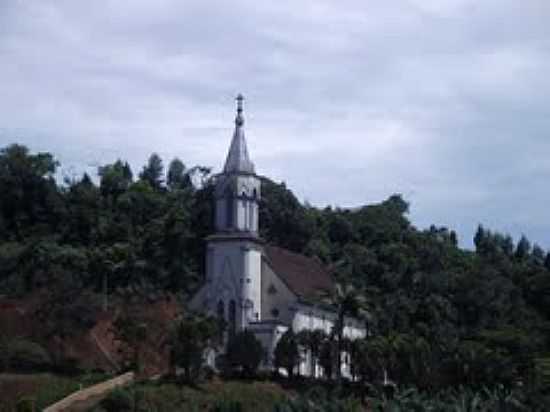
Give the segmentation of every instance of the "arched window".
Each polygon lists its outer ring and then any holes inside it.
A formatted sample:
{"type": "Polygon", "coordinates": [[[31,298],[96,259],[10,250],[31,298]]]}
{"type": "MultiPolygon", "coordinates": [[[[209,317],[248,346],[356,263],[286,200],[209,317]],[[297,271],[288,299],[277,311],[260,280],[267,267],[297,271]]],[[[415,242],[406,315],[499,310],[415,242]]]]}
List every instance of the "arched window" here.
{"type": "Polygon", "coordinates": [[[223,300],[219,300],[217,306],[217,315],[219,334],[219,339],[220,343],[223,342],[223,332],[225,324],[225,311],[224,304],[223,300]]]}
{"type": "Polygon", "coordinates": [[[230,338],[234,336],[236,332],[236,302],[232,299],[229,304],[229,315],[228,313],[229,319],[229,332],[230,338]]]}
{"type": "Polygon", "coordinates": [[[218,319],[224,319],[224,304],[223,300],[219,300],[217,306],[217,315],[218,319]]]}
{"type": "Polygon", "coordinates": [[[254,225],[254,204],[253,202],[249,202],[248,207],[248,228],[250,231],[254,231],[255,230],[254,225]]]}
{"type": "Polygon", "coordinates": [[[226,228],[230,229],[231,228],[233,227],[233,201],[232,197],[228,194],[226,194],[226,228]]]}

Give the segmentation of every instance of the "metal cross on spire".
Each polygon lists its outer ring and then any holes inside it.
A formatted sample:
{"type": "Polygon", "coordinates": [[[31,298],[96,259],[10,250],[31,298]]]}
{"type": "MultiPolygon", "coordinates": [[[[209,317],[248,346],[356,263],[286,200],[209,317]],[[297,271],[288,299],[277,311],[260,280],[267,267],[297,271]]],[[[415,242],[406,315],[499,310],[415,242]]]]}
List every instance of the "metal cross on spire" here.
{"type": "Polygon", "coordinates": [[[243,110],[243,103],[244,99],[243,95],[239,93],[236,98],[237,104],[237,115],[235,121],[236,125],[241,127],[244,123],[244,118],[242,114],[243,110]]]}
{"type": "Polygon", "coordinates": [[[239,93],[236,98],[235,100],[237,101],[237,110],[240,112],[242,112],[244,97],[243,95],[239,93]]]}

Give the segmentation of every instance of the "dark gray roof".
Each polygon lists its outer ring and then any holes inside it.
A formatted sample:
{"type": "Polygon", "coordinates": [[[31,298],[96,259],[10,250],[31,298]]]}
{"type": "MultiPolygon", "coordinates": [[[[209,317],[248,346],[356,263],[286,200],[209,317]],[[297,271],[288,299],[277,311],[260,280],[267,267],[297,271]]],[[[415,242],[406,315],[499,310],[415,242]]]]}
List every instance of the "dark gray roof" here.
{"type": "Polygon", "coordinates": [[[317,301],[324,294],[331,293],[334,289],[334,283],[330,274],[326,268],[318,259],[312,258],[278,247],[268,245],[264,247],[266,257],[271,267],[274,271],[290,289],[294,293],[299,297],[309,300],[317,301]]]}

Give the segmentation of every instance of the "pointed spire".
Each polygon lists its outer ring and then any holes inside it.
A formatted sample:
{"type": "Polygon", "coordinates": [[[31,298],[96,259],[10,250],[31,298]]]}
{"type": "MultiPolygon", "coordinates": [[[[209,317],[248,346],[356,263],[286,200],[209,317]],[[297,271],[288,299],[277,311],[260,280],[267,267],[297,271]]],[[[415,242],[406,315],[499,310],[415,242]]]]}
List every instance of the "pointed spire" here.
{"type": "Polygon", "coordinates": [[[240,94],[236,97],[237,105],[237,114],[235,120],[235,129],[228,154],[226,160],[224,168],[224,173],[239,172],[254,173],[254,166],[249,157],[244,132],[244,126],[243,105],[244,97],[240,94]]]}

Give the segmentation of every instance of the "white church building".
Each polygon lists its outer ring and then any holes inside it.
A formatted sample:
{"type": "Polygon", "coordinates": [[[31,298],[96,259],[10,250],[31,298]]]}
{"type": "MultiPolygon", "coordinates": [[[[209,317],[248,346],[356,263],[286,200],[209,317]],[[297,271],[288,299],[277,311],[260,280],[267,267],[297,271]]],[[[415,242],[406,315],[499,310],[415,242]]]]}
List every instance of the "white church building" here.
{"type": "MultiPolygon", "coordinates": [[[[336,319],[336,314],[332,308],[318,299],[323,294],[330,293],[334,286],[331,275],[319,260],[301,255],[267,243],[259,236],[259,201],[261,197],[261,179],[256,173],[248,152],[244,132],[243,98],[240,94],[237,98],[237,112],[234,131],[223,171],[215,177],[215,233],[207,238],[206,269],[205,283],[192,300],[191,307],[226,321],[228,337],[241,330],[248,329],[262,342],[267,355],[264,367],[271,367],[273,363],[273,352],[280,337],[290,327],[297,333],[304,329],[322,329],[329,335],[336,319]]],[[[344,335],[352,340],[366,335],[365,327],[358,320],[349,318],[345,320],[344,335]]],[[[311,375],[308,353],[299,367],[299,374],[311,375]]],[[[343,375],[349,375],[349,363],[343,362],[343,375]]],[[[320,368],[316,366],[315,376],[320,375],[320,368]]]]}

